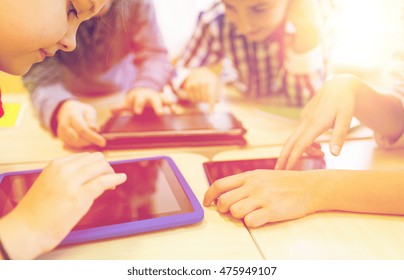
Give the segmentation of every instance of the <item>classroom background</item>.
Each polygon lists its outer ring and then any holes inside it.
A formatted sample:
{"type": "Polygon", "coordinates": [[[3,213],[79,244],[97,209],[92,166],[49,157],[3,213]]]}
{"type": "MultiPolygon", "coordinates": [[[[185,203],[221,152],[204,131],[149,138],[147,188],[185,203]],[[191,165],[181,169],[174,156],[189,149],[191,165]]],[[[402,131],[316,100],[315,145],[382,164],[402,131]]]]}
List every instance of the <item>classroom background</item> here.
{"type": "MultiPolygon", "coordinates": [[[[297,220],[288,221],[253,229],[245,227],[241,221],[221,214],[212,207],[206,207],[205,212],[205,222],[184,228],[179,228],[67,247],[62,247],[43,255],[42,259],[184,259],[270,259],[274,260],[297,259],[371,260],[377,259],[404,260],[404,224],[401,216],[332,212],[316,213],[297,220]]],[[[377,86],[389,88],[397,67],[404,55],[397,52],[403,38],[404,8],[402,0],[333,0],[336,6],[330,20],[335,44],[332,49],[329,66],[329,73],[353,73],[377,86]]],[[[107,160],[121,160],[131,158],[147,157],[162,154],[171,156],[201,202],[208,186],[202,166],[203,162],[253,158],[271,158],[279,154],[282,145],[297,125],[296,121],[268,114],[252,103],[243,102],[229,102],[219,109],[228,109],[240,119],[248,130],[246,137],[249,146],[243,150],[236,147],[195,147],[173,149],[104,151],[107,160]]],[[[29,104],[29,97],[21,82],[20,78],[1,73],[0,78],[4,101],[25,103],[24,121],[14,129],[3,129],[2,172],[42,168],[47,161],[73,153],[64,147],[62,141],[51,136],[40,124],[29,104]]],[[[404,150],[385,150],[377,148],[370,132],[352,129],[340,157],[332,157],[327,146],[330,134],[325,134],[321,140],[329,169],[367,170],[403,167],[404,150]]],[[[198,12],[209,6],[214,0],[154,0],[159,22],[172,62],[180,55],[195,26],[198,12]]],[[[107,99],[97,105],[109,104],[107,99]]]]}
{"type": "MultiPolygon", "coordinates": [[[[404,24],[404,8],[401,0],[332,0],[335,7],[328,20],[331,26],[333,39],[333,45],[329,63],[329,73],[350,73],[355,74],[376,86],[388,89],[394,81],[400,58],[404,55],[397,52],[404,36],[402,28],[404,24]]],[[[193,31],[199,11],[205,9],[216,0],[154,0],[157,16],[162,33],[171,58],[174,61],[180,55],[193,31]]],[[[26,92],[21,83],[20,78],[0,73],[2,92],[26,92]]]]}

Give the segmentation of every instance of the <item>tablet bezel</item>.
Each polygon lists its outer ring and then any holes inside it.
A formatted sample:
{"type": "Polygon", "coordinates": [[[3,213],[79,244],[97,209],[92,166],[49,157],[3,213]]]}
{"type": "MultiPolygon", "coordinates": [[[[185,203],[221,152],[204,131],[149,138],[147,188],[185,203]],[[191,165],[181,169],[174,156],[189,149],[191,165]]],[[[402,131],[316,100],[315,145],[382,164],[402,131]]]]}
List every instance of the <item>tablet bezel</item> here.
{"type": "MultiPolygon", "coordinates": [[[[125,164],[135,162],[162,160],[166,162],[179,184],[174,191],[172,186],[170,186],[173,195],[177,191],[182,189],[192,208],[191,212],[172,214],[168,214],[164,216],[155,217],[147,219],[94,227],[83,229],[72,230],[60,244],[61,245],[88,242],[103,239],[107,239],[131,235],[146,232],[153,231],[186,225],[199,222],[204,218],[204,212],[198,200],[173,160],[167,156],[156,156],[158,157],[153,157],[133,159],[117,161],[111,161],[111,165],[125,164]]],[[[30,174],[34,173],[41,172],[41,168],[34,170],[30,170],[0,174],[0,182],[7,176],[30,174]]],[[[162,173],[167,177],[166,173],[162,173]]]]}

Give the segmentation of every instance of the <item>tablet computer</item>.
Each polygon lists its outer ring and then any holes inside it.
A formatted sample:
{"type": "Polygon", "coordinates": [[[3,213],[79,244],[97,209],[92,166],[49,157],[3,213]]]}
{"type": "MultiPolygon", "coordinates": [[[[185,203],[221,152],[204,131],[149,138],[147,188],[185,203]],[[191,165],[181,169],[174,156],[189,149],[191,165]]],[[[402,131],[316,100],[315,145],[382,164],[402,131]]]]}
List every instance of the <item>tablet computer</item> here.
{"type": "Polygon", "coordinates": [[[230,113],[218,112],[209,114],[201,112],[195,112],[186,114],[170,114],[158,116],[153,113],[145,113],[141,115],[120,115],[111,117],[103,126],[100,132],[105,138],[107,142],[106,148],[137,148],[187,146],[226,145],[245,145],[246,142],[243,136],[247,131],[238,120],[230,113]]]}
{"type": "MultiPolygon", "coordinates": [[[[210,184],[221,178],[241,173],[248,171],[259,169],[274,169],[278,158],[263,158],[261,159],[231,160],[227,161],[215,161],[207,162],[203,163],[204,170],[210,184]]],[[[324,158],[316,157],[303,157],[299,159],[299,160],[294,169],[295,170],[301,170],[324,169],[326,165],[324,158]]]]}
{"type": "MultiPolygon", "coordinates": [[[[204,215],[203,209],[189,186],[171,158],[163,156],[159,157],[112,162],[111,165],[116,172],[127,174],[127,181],[113,190],[108,190],[96,199],[89,211],[79,222],[61,243],[61,245],[85,242],[101,239],[110,238],[163,229],[195,223],[201,221],[204,215]]],[[[32,171],[13,172],[0,175],[0,217],[6,214],[14,208],[25,194],[38,176],[41,170],[30,170],[32,171]]]]}

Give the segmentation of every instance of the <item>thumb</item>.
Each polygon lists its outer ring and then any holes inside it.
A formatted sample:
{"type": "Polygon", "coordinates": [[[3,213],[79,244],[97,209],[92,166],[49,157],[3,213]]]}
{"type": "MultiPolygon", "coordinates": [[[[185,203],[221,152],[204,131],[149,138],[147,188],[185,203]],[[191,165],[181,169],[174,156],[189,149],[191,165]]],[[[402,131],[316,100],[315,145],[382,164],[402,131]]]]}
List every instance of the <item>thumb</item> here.
{"type": "Polygon", "coordinates": [[[188,94],[186,89],[179,89],[176,91],[179,98],[182,99],[188,99],[188,94]]]}
{"type": "Polygon", "coordinates": [[[97,131],[99,130],[99,127],[97,123],[97,116],[96,111],[92,108],[88,108],[88,109],[84,111],[84,119],[86,123],[87,123],[89,127],[97,131]]]}

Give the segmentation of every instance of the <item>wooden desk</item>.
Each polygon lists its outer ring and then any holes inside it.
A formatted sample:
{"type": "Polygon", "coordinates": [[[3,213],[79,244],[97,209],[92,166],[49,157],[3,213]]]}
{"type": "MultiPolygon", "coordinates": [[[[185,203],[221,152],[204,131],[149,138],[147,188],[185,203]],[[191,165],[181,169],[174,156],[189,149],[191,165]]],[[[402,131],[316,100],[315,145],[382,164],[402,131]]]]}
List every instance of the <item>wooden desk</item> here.
{"type": "Polygon", "coordinates": [[[17,126],[12,128],[1,128],[0,131],[1,135],[0,140],[0,153],[1,157],[0,166],[4,164],[24,162],[48,161],[52,159],[70,154],[70,152],[64,149],[61,141],[51,136],[49,132],[42,128],[32,108],[28,94],[21,93],[23,94],[3,94],[2,97],[4,103],[9,102],[21,103],[23,108],[22,114],[22,118],[17,126]]]}
{"type": "MultiPolygon", "coordinates": [[[[43,259],[159,259],[257,259],[263,258],[244,224],[238,220],[223,216],[211,208],[204,208],[205,216],[203,222],[178,228],[164,230],[84,244],[61,247],[39,258],[43,259]]],[[[201,202],[208,185],[206,178],[202,168],[202,163],[208,160],[204,157],[196,154],[178,153],[171,156],[181,171],[196,195],[201,202]]],[[[18,165],[7,166],[9,171],[38,168],[38,164],[18,165]]]]}
{"type": "MultiPolygon", "coordinates": [[[[274,146],[283,144],[293,131],[297,125],[296,121],[265,113],[256,109],[255,106],[265,104],[271,101],[265,100],[249,101],[242,99],[231,99],[216,106],[216,111],[230,111],[240,120],[247,129],[246,139],[248,143],[246,147],[228,146],[191,147],[144,149],[116,150],[107,150],[103,153],[109,158],[113,158],[125,156],[152,156],[156,154],[163,154],[175,152],[187,152],[198,153],[211,159],[217,153],[222,151],[264,146],[274,146]]],[[[64,146],[62,141],[52,136],[51,133],[42,127],[32,107],[28,94],[21,93],[17,94],[10,94],[3,94],[4,102],[19,102],[23,104],[24,110],[22,118],[18,126],[13,128],[0,129],[1,134],[0,141],[0,148],[1,160],[0,165],[16,163],[21,164],[41,161],[46,162],[78,151],[72,150],[64,146]]],[[[97,98],[87,98],[82,100],[93,105],[97,111],[99,124],[103,124],[110,115],[110,109],[122,104],[123,100],[123,94],[112,94],[97,98]]],[[[369,137],[369,132],[365,130],[365,132],[351,134],[350,137],[358,138],[369,137]]],[[[329,135],[320,137],[321,142],[329,139],[329,135]]]]}
{"type": "MultiPolygon", "coordinates": [[[[266,258],[364,258],[360,253],[361,249],[370,257],[393,258],[397,256],[390,252],[399,250],[398,256],[403,256],[403,252],[399,248],[404,248],[398,236],[389,233],[391,228],[403,234],[402,218],[394,217],[348,214],[343,213],[321,213],[295,221],[269,225],[250,232],[266,258]],[[345,229],[350,229],[346,237],[335,233],[345,229]],[[298,250],[305,244],[313,245],[311,250],[298,250]],[[355,240],[362,235],[368,235],[370,239],[355,240]],[[388,252],[374,249],[384,246],[388,252]],[[371,232],[377,233],[380,237],[372,236],[371,232]]],[[[221,215],[211,208],[207,208],[204,222],[178,229],[168,230],[99,242],[61,248],[43,256],[41,258],[88,259],[247,259],[258,259],[263,257],[242,223],[225,215],[221,215]]],[[[213,159],[267,156],[278,156],[280,149],[279,144],[285,140],[295,127],[292,122],[276,120],[270,121],[266,115],[256,114],[253,106],[243,102],[219,106],[218,110],[230,110],[242,121],[248,130],[247,138],[249,143],[248,147],[241,149],[234,147],[206,147],[163,149],[105,151],[106,157],[111,160],[167,154],[171,154],[201,202],[207,187],[207,183],[201,166],[202,162],[216,153],[222,152],[213,159]],[[184,154],[183,151],[199,153],[199,155],[184,154]]],[[[21,94],[15,95],[4,95],[4,101],[21,101],[27,106],[21,123],[17,128],[1,130],[0,151],[1,157],[0,172],[33,168],[48,161],[74,152],[64,148],[62,142],[41,127],[33,112],[27,95],[21,94]]],[[[401,165],[403,152],[396,158],[396,152],[384,152],[375,148],[372,141],[353,141],[353,151],[363,151],[360,157],[354,157],[349,151],[350,143],[344,147],[342,156],[328,161],[329,167],[338,168],[380,168],[401,165]]],[[[111,96],[97,101],[102,116],[109,108],[105,106],[111,96]]]]}
{"type": "MultiPolygon", "coordinates": [[[[404,218],[399,216],[360,214],[341,212],[325,212],[314,214],[295,220],[270,224],[254,229],[249,229],[251,234],[266,259],[404,259],[404,218]]],[[[385,151],[378,148],[372,140],[362,140],[358,141],[350,141],[346,143],[339,158],[329,154],[327,145],[323,145],[323,149],[326,153],[327,169],[354,169],[358,170],[369,169],[379,169],[399,168],[404,166],[404,149],[400,150],[385,151]]],[[[238,151],[226,151],[216,155],[212,160],[223,160],[252,158],[273,157],[279,154],[280,148],[260,148],[238,151]]]]}

